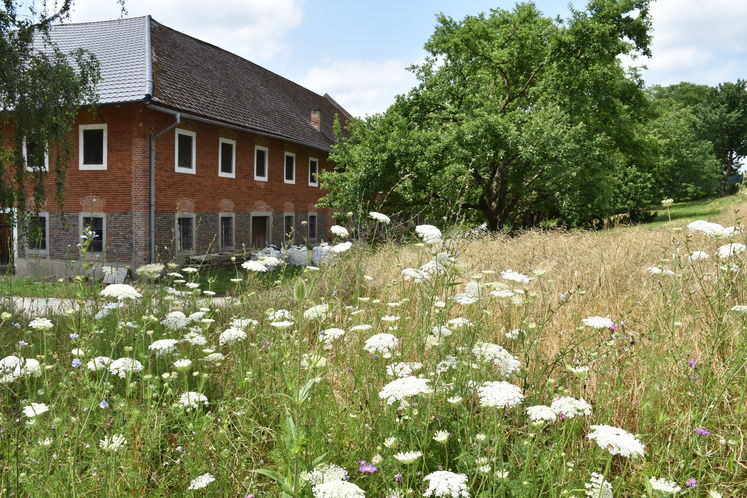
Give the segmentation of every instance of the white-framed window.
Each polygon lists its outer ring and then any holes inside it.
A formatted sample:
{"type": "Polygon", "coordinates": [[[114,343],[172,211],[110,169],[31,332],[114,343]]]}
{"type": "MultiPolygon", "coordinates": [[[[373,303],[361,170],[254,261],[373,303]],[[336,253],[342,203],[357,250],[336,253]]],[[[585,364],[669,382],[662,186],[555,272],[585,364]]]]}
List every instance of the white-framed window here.
{"type": "Polygon", "coordinates": [[[219,236],[220,250],[232,250],[235,246],[235,213],[219,213],[219,236]]]}
{"type": "Polygon", "coordinates": [[[191,253],[195,249],[196,217],[194,213],[176,213],[175,228],[176,249],[179,254],[191,253]]]}
{"type": "Polygon", "coordinates": [[[28,140],[24,137],[22,144],[22,149],[24,164],[27,171],[49,171],[49,164],[48,149],[46,144],[36,143],[28,140]]]}
{"type": "Polygon", "coordinates": [[[289,152],[285,152],[284,157],[284,183],[289,184],[295,184],[296,170],[296,157],[294,153],[289,152]]]}
{"type": "Polygon", "coordinates": [[[309,213],[308,216],[307,229],[308,227],[308,237],[309,241],[316,241],[317,239],[318,228],[317,225],[317,214],[313,213],[309,213]]]}
{"type": "Polygon", "coordinates": [[[191,131],[177,128],[175,131],[175,171],[182,173],[196,174],[196,133],[191,131]]]}
{"type": "Polygon", "coordinates": [[[79,125],[79,170],[107,170],[107,157],[108,147],[107,142],[108,128],[107,124],[79,125]]]}
{"type": "Polygon", "coordinates": [[[257,181],[268,181],[268,158],[269,152],[267,147],[259,146],[255,146],[254,163],[254,179],[257,181]]]}
{"type": "Polygon", "coordinates": [[[292,240],[294,237],[295,217],[294,213],[284,213],[284,236],[285,240],[292,240]]]}
{"type": "Polygon", "coordinates": [[[308,186],[317,186],[319,185],[318,181],[319,165],[318,159],[311,157],[309,160],[309,168],[308,186]]]}
{"type": "Polygon", "coordinates": [[[48,254],[48,244],[49,240],[48,235],[48,213],[44,212],[28,215],[26,230],[26,252],[30,254],[44,255],[48,254]]]}
{"type": "Polygon", "coordinates": [[[106,245],[106,217],[105,213],[80,213],[79,218],[80,236],[85,236],[88,232],[92,237],[88,247],[87,253],[100,253],[104,252],[106,245]]]}
{"type": "Polygon", "coordinates": [[[236,176],[236,141],[234,140],[223,138],[219,138],[218,173],[220,177],[235,178],[236,176]]]}

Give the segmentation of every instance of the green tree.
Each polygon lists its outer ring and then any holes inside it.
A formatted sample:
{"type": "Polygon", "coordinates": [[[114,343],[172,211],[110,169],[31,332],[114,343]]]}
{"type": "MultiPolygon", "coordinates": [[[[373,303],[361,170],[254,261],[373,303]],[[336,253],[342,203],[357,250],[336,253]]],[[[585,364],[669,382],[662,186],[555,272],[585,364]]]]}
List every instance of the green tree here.
{"type": "Polygon", "coordinates": [[[72,155],[72,128],[81,105],[95,103],[96,94],[95,87],[99,79],[98,63],[93,55],[82,50],[65,54],[50,41],[48,34],[51,26],[68,18],[73,1],[67,0],[49,5],[45,1],[37,11],[22,2],[5,0],[0,8],[0,134],[5,130],[5,136],[0,135],[0,144],[4,145],[0,158],[0,207],[15,207],[24,212],[28,193],[33,192],[37,209],[46,198],[45,179],[49,176],[53,177],[57,201],[62,202],[65,168],[72,155]],[[27,170],[24,151],[29,155],[30,163],[39,162],[47,152],[49,159],[49,171],[27,170]]]}
{"type": "Polygon", "coordinates": [[[630,131],[639,118],[636,110],[646,103],[640,79],[625,73],[617,56],[632,53],[648,54],[649,36],[648,0],[592,0],[585,11],[574,11],[566,21],[544,17],[531,2],[519,4],[511,11],[498,9],[459,21],[440,15],[435,31],[425,46],[429,55],[424,63],[413,68],[420,84],[400,98],[385,113],[354,122],[333,150],[332,158],[340,168],[323,176],[324,186],[332,190],[323,201],[324,205],[345,210],[363,209],[369,204],[437,216],[458,214],[487,222],[489,229],[525,227],[555,217],[567,224],[579,224],[614,210],[613,195],[617,180],[612,172],[636,148],[630,131]]]}

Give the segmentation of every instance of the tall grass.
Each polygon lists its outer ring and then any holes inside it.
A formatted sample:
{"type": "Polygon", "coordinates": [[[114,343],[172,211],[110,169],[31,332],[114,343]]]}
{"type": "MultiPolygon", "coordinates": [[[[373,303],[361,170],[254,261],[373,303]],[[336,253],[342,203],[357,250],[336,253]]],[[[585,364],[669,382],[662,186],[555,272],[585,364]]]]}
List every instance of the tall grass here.
{"type": "MultiPolygon", "coordinates": [[[[39,377],[31,374],[0,384],[0,483],[6,496],[188,495],[191,479],[209,473],[216,479],[197,492],[215,496],[314,496],[308,472],[320,464],[338,464],[368,496],[422,496],[428,487],[423,477],[441,469],[465,475],[471,496],[606,496],[587,487],[593,473],[602,474],[617,496],[655,496],[649,477],[672,479],[687,494],[739,496],[747,492],[744,445],[747,313],[732,308],[747,304],[744,268],[747,252],[723,259],[715,255],[720,245],[746,241],[743,234],[722,240],[666,226],[654,230],[638,227],[595,233],[532,232],[516,237],[488,236],[433,245],[359,245],[318,270],[309,269],[290,281],[242,271],[238,292],[226,306],[218,307],[189,284],[198,278],[183,269],[165,269],[182,273],[134,284],[143,296],[103,312],[105,299],[91,294],[77,312],[51,317],[52,329],[35,329],[19,310],[5,310],[0,327],[0,353],[40,361],[39,377]],[[643,457],[616,456],[587,437],[593,424],[622,427],[646,446],[643,457]],[[563,396],[586,400],[592,413],[536,424],[527,417],[526,407],[549,404],[563,396]],[[518,406],[499,408],[482,404],[476,388],[488,381],[506,381],[519,387],[525,399],[518,406]],[[426,378],[431,391],[388,404],[379,394],[396,377],[386,367],[399,363],[397,375],[426,378]],[[105,368],[93,372],[86,367],[96,356],[136,358],[144,369],[118,377],[105,368]],[[479,356],[485,342],[502,346],[521,363],[519,369],[502,376],[500,366],[479,356]],[[436,258],[442,266],[420,283],[403,279],[402,269],[420,267],[436,258]],[[399,341],[390,353],[363,349],[369,339],[379,333],[391,333],[399,341]],[[246,339],[221,344],[220,336],[232,323],[246,333],[246,339]],[[206,396],[208,405],[180,406],[179,398],[190,391],[206,396]],[[160,355],[149,345],[164,338],[180,339],[173,351],[160,355]],[[609,318],[615,325],[607,329],[585,326],[582,320],[594,316],[609,318]],[[22,410],[31,403],[46,403],[50,411],[28,418],[22,410]],[[102,448],[102,439],[121,434],[126,444],[116,450],[102,448]],[[533,279],[526,284],[503,278],[500,272],[511,269],[533,279]],[[319,331],[342,328],[344,335],[326,345],[319,331]],[[410,464],[393,456],[405,450],[423,453],[410,464]],[[183,339],[189,333],[206,337],[204,346],[183,339]],[[691,262],[687,256],[698,249],[711,257],[691,262]],[[191,359],[190,367],[175,368],[176,359],[191,359]],[[445,441],[433,440],[438,430],[449,433],[445,441]],[[650,266],[669,271],[652,274],[650,266]]],[[[735,223],[734,213],[722,222],[735,223]]]]}

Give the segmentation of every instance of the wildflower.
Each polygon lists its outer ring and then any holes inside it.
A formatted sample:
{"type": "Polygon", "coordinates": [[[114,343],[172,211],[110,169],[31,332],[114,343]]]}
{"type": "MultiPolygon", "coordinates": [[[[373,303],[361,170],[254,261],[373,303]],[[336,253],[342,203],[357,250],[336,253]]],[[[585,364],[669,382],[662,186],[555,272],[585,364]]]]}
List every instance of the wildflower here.
{"type": "Polygon", "coordinates": [[[323,320],[326,318],[329,311],[329,304],[319,304],[311,307],[304,312],[303,317],[308,320],[323,320]]]}
{"type": "Polygon", "coordinates": [[[385,358],[390,358],[392,355],[392,351],[398,347],[399,341],[394,335],[387,333],[380,333],[369,338],[365,343],[363,349],[372,354],[380,354],[385,358]]]}
{"type": "Polygon", "coordinates": [[[106,451],[115,452],[124,447],[126,443],[126,438],[120,434],[116,434],[111,436],[106,437],[100,440],[99,445],[100,448],[106,451]]]}
{"type": "Polygon", "coordinates": [[[672,271],[667,269],[663,269],[658,267],[649,267],[648,270],[651,275],[677,275],[672,271]]]}
{"type": "Polygon", "coordinates": [[[501,272],[501,277],[506,280],[513,281],[518,283],[527,284],[531,282],[534,278],[515,271],[510,269],[501,272]]]}
{"type": "Polygon", "coordinates": [[[605,317],[596,316],[592,316],[582,320],[583,324],[590,327],[600,329],[609,328],[614,326],[614,322],[610,319],[605,317]]]}
{"type": "Polygon", "coordinates": [[[193,267],[186,267],[182,268],[182,271],[186,273],[194,273],[198,272],[198,269],[193,267]]]}
{"type": "Polygon", "coordinates": [[[221,353],[215,352],[216,353],[211,353],[204,357],[202,361],[206,361],[210,363],[218,363],[224,360],[225,356],[221,353]]]}
{"type": "Polygon", "coordinates": [[[406,465],[414,462],[422,456],[422,452],[418,451],[409,451],[407,452],[400,452],[394,455],[394,458],[401,463],[406,464],[406,465]]]}
{"type": "Polygon", "coordinates": [[[256,326],[259,322],[256,320],[249,318],[233,318],[229,323],[230,326],[242,329],[244,329],[256,326]]]}
{"type": "Polygon", "coordinates": [[[28,418],[33,418],[38,415],[42,414],[49,411],[49,406],[43,403],[31,403],[30,405],[24,406],[22,410],[24,415],[28,418]]]}
{"type": "Polygon", "coordinates": [[[141,276],[149,279],[153,279],[158,278],[164,269],[164,264],[155,263],[143,265],[136,269],[135,273],[141,276]]]}
{"type": "Polygon", "coordinates": [[[378,467],[375,465],[367,462],[363,460],[362,460],[358,462],[359,464],[359,469],[358,467],[359,472],[364,473],[374,473],[378,471],[378,467]]]}
{"type": "Polygon", "coordinates": [[[585,495],[590,498],[613,498],[613,493],[611,484],[607,481],[603,475],[595,472],[593,472],[589,481],[585,485],[586,490],[585,495]]]}
{"type": "Polygon", "coordinates": [[[30,322],[28,326],[33,329],[38,330],[48,330],[53,327],[53,323],[47,318],[41,317],[37,317],[30,322]]]}
{"type": "Polygon", "coordinates": [[[576,399],[572,397],[565,396],[554,399],[550,407],[555,413],[563,418],[573,418],[577,416],[589,415],[592,411],[591,405],[582,398],[580,399],[576,399]]]}
{"type": "Polygon", "coordinates": [[[245,340],[247,338],[247,334],[242,330],[234,327],[230,327],[222,332],[219,337],[219,345],[226,345],[231,344],[245,340]]]}
{"type": "Polygon", "coordinates": [[[402,278],[406,281],[410,281],[416,283],[423,283],[431,278],[431,274],[426,271],[419,269],[410,268],[406,268],[401,271],[402,278]]]}
{"type": "Polygon", "coordinates": [[[142,294],[138,292],[135,288],[127,284],[110,284],[100,292],[101,296],[115,299],[119,301],[122,301],[126,299],[137,299],[142,297],[142,294]]]}
{"type": "Polygon", "coordinates": [[[688,363],[688,367],[689,366],[692,368],[694,368],[696,365],[697,364],[695,360],[690,359],[687,363],[688,363]]]}
{"type": "Polygon", "coordinates": [[[724,236],[725,230],[723,226],[719,224],[705,221],[703,220],[698,220],[687,225],[687,227],[689,230],[703,233],[709,236],[724,236]]]}
{"type": "Polygon", "coordinates": [[[174,311],[167,314],[161,322],[167,329],[172,330],[179,330],[187,326],[190,320],[188,318],[183,312],[179,311],[174,311]]]}
{"type": "Polygon", "coordinates": [[[711,432],[705,428],[699,427],[697,428],[695,428],[694,431],[697,435],[703,436],[707,436],[711,434],[711,432]]]}
{"type": "Polygon", "coordinates": [[[197,346],[201,346],[207,344],[207,339],[202,335],[196,332],[189,332],[183,336],[184,341],[192,345],[197,346]]]}
{"type": "Polygon", "coordinates": [[[661,205],[664,207],[668,207],[672,205],[674,201],[673,200],[672,198],[666,198],[668,199],[664,199],[661,201],[661,205]]]}
{"type": "Polygon", "coordinates": [[[689,255],[688,258],[690,262],[694,261],[707,259],[710,257],[707,252],[701,251],[695,251],[689,255]]]}
{"type": "Polygon", "coordinates": [[[389,217],[381,213],[372,211],[373,212],[369,212],[369,216],[378,222],[386,224],[389,224],[391,220],[390,219],[389,217]]]}
{"type": "Polygon", "coordinates": [[[346,470],[336,465],[332,464],[320,463],[313,468],[313,470],[301,472],[300,477],[304,481],[308,482],[312,485],[317,485],[327,482],[348,480],[348,474],[346,470]]]}
{"type": "Polygon", "coordinates": [[[428,384],[431,381],[428,379],[409,376],[394,380],[383,387],[379,393],[379,397],[386,400],[387,404],[391,405],[398,401],[406,401],[407,398],[422,394],[427,394],[433,392],[428,384]]]}
{"type": "Polygon", "coordinates": [[[163,356],[174,353],[178,344],[178,340],[174,339],[161,339],[154,342],[150,344],[148,349],[156,352],[156,356],[163,356]]]}
{"type": "Polygon", "coordinates": [[[591,425],[592,432],[587,435],[587,438],[595,440],[600,448],[605,449],[613,455],[620,455],[626,457],[644,456],[644,445],[632,434],[620,428],[607,425],[591,425]]]}
{"type": "Polygon", "coordinates": [[[8,356],[0,360],[0,384],[13,382],[17,379],[24,377],[39,377],[42,373],[40,363],[34,359],[26,359],[14,356],[8,356]]]}
{"type": "Polygon", "coordinates": [[[87,366],[88,370],[92,371],[96,371],[104,369],[107,369],[110,364],[113,360],[111,358],[103,356],[98,356],[92,360],[87,362],[87,366]]]}
{"type": "Polygon", "coordinates": [[[330,227],[330,232],[334,235],[343,238],[348,238],[349,234],[348,230],[344,227],[338,225],[334,225],[330,227]]]}
{"type": "Polygon", "coordinates": [[[274,321],[270,323],[271,326],[280,329],[284,329],[290,327],[294,324],[294,322],[289,320],[285,320],[281,321],[274,321]]]}
{"type": "Polygon", "coordinates": [[[320,331],[318,336],[319,342],[324,344],[326,348],[330,349],[333,342],[341,337],[345,334],[345,330],[338,328],[331,328],[320,331]]]}
{"type": "Polygon", "coordinates": [[[520,369],[520,363],[518,359],[500,346],[495,344],[489,343],[477,342],[472,349],[472,352],[478,361],[489,362],[498,367],[499,372],[503,377],[507,377],[516,372],[520,369]]]}
{"type": "Polygon", "coordinates": [[[275,257],[271,256],[266,256],[259,259],[259,263],[266,267],[269,270],[273,269],[283,264],[283,261],[275,257]]]}
{"type": "Polygon", "coordinates": [[[413,371],[418,369],[422,367],[422,364],[418,362],[413,362],[409,363],[405,362],[392,363],[394,364],[387,365],[386,370],[388,376],[393,377],[406,377],[412,375],[413,371]]]}
{"type": "Polygon", "coordinates": [[[731,311],[742,312],[747,312],[747,305],[736,305],[731,308],[731,311]]]}
{"type": "Polygon", "coordinates": [[[694,478],[690,478],[685,482],[685,486],[691,488],[697,488],[697,480],[694,478]]]}
{"type": "Polygon", "coordinates": [[[649,477],[649,483],[652,490],[657,491],[663,493],[671,494],[675,494],[681,491],[683,489],[677,485],[675,481],[672,481],[661,478],[649,477]]]}
{"type": "Polygon", "coordinates": [[[371,325],[367,324],[360,324],[362,325],[357,325],[350,328],[351,331],[362,331],[369,330],[373,328],[371,325]]]}
{"type": "Polygon", "coordinates": [[[465,497],[470,497],[467,482],[467,476],[463,474],[459,474],[446,471],[436,471],[425,476],[424,480],[428,483],[428,487],[423,496],[446,497],[452,498],[465,497]]]}
{"type": "Polygon", "coordinates": [[[71,363],[71,365],[73,368],[77,368],[81,366],[81,360],[78,358],[74,358],[71,363]]]}
{"type": "Polygon", "coordinates": [[[557,414],[552,408],[545,405],[534,405],[536,406],[531,406],[526,409],[527,414],[532,422],[535,423],[552,422],[556,420],[557,414]]]}
{"type": "Polygon", "coordinates": [[[747,245],[740,243],[731,243],[719,247],[717,252],[720,259],[726,259],[747,250],[747,245]]]}
{"type": "Polygon", "coordinates": [[[325,366],[327,361],[326,357],[313,353],[304,353],[300,364],[302,368],[321,368],[325,366]]]}
{"type": "Polygon", "coordinates": [[[425,224],[427,225],[417,225],[415,230],[419,237],[427,244],[437,244],[442,242],[442,234],[440,230],[435,226],[425,224]]]}
{"type": "Polygon", "coordinates": [[[177,359],[173,364],[174,368],[178,370],[183,370],[189,368],[192,363],[192,361],[188,359],[177,359]]]}
{"type": "Polygon", "coordinates": [[[455,318],[454,318],[447,321],[447,324],[451,326],[452,328],[457,329],[470,326],[473,325],[471,321],[465,318],[459,317],[455,318]]]}
{"type": "Polygon", "coordinates": [[[447,431],[443,430],[439,430],[434,434],[433,439],[435,441],[442,444],[446,443],[450,435],[451,434],[447,431]]]}
{"type": "Polygon", "coordinates": [[[194,392],[186,392],[181,395],[178,402],[179,407],[186,409],[187,411],[198,408],[200,404],[208,407],[209,403],[207,397],[200,393],[194,392]]]}
{"type": "Polygon", "coordinates": [[[241,267],[249,271],[260,272],[268,272],[268,267],[258,261],[248,260],[241,264],[241,267]]]}
{"type": "Polygon", "coordinates": [[[486,407],[509,408],[519,405],[523,401],[524,397],[520,387],[510,383],[502,381],[489,381],[483,383],[478,387],[477,392],[480,401],[480,405],[486,407]]]}
{"type": "Polygon", "coordinates": [[[108,368],[111,374],[119,376],[121,378],[125,378],[128,373],[136,373],[142,371],[143,367],[142,363],[132,358],[123,357],[113,361],[109,364],[108,368]]]}
{"type": "Polygon", "coordinates": [[[353,245],[350,241],[346,241],[332,246],[330,249],[331,252],[337,254],[345,252],[352,248],[352,244],[353,245]]]}
{"type": "Polygon", "coordinates": [[[361,498],[365,497],[365,493],[360,487],[353,483],[341,480],[320,483],[311,489],[315,498],[361,498]]]}
{"type": "Polygon", "coordinates": [[[203,489],[211,483],[215,481],[215,477],[210,473],[206,473],[195,478],[191,481],[189,487],[186,489],[191,490],[196,490],[203,489]]]}
{"type": "Polygon", "coordinates": [[[100,409],[105,409],[109,408],[110,404],[105,400],[102,400],[98,405],[100,409]]]}

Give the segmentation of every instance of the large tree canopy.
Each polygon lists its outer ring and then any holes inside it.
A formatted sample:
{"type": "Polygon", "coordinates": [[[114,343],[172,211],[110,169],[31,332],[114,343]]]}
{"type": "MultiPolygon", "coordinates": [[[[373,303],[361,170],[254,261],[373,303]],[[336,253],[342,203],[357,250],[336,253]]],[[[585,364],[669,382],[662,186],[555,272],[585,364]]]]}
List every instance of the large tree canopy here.
{"type": "Polygon", "coordinates": [[[73,0],[56,1],[50,11],[45,1],[37,12],[14,0],[5,0],[0,8],[0,143],[3,147],[0,157],[0,207],[15,207],[25,211],[28,191],[33,191],[35,206],[39,207],[46,197],[45,179],[49,174],[55,179],[57,199],[61,202],[65,168],[72,154],[72,128],[81,105],[94,103],[95,97],[95,86],[99,78],[98,65],[94,56],[81,50],[71,53],[64,53],[51,43],[47,35],[50,26],[67,18],[73,0]],[[27,164],[43,164],[44,153],[48,155],[49,171],[26,169],[26,155],[30,156],[27,164]]]}
{"type": "Polygon", "coordinates": [[[531,225],[542,219],[555,218],[567,223],[581,223],[612,211],[617,178],[612,173],[628,162],[638,146],[632,131],[646,102],[640,79],[624,70],[617,57],[624,54],[648,54],[649,30],[648,0],[592,0],[585,11],[575,11],[565,22],[544,17],[531,2],[519,4],[511,11],[497,9],[459,21],[440,15],[435,31],[424,47],[430,53],[424,63],[413,68],[420,84],[400,98],[384,113],[354,122],[332,152],[339,169],[323,176],[324,186],[330,190],[323,204],[343,210],[365,209],[367,203],[378,203],[391,210],[415,211],[434,216],[463,216],[486,221],[490,229],[531,225]]]}

